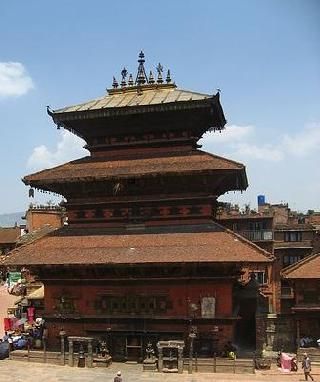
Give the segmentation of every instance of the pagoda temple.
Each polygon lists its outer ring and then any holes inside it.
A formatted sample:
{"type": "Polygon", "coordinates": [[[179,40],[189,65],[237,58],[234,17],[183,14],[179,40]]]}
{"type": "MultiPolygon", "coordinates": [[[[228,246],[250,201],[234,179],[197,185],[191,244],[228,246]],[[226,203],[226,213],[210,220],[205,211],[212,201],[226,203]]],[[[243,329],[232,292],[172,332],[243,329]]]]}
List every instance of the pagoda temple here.
{"type": "Polygon", "coordinates": [[[193,346],[199,356],[208,356],[222,349],[227,340],[234,341],[237,322],[245,320],[254,337],[255,326],[249,327],[256,311],[251,311],[251,317],[241,317],[234,301],[234,289],[245,265],[250,264],[257,269],[270,269],[273,259],[272,255],[220,225],[214,220],[218,197],[228,191],[245,190],[248,185],[244,164],[202,151],[198,142],[207,131],[221,132],[226,124],[219,93],[211,95],[179,89],[173,81],[169,70],[165,73],[161,64],[157,65],[156,72],[146,73],[144,55],[142,51],[139,56],[137,73],[134,77],[124,67],[119,83],[115,77],[111,87],[104,96],[81,104],[48,111],[57,127],[66,129],[84,139],[89,156],[26,176],[22,181],[31,188],[57,193],[64,197],[69,224],[36,241],[12,251],[6,262],[11,268],[26,266],[44,283],[45,318],[49,331],[48,346],[53,348],[59,345],[59,331],[63,328],[67,335],[106,338],[112,357],[119,360],[142,360],[147,342],[154,344],[160,340],[184,340],[188,349],[190,331],[198,332],[193,346]]]}

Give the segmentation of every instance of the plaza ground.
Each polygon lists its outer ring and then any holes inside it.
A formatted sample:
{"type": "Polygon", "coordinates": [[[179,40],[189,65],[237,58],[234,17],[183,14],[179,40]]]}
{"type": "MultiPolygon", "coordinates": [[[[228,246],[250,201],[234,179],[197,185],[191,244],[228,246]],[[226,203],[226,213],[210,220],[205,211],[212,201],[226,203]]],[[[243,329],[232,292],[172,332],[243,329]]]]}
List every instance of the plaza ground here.
{"type": "MultiPolygon", "coordinates": [[[[296,373],[289,373],[283,374],[275,368],[267,371],[257,371],[256,374],[227,374],[199,373],[189,374],[185,372],[182,374],[171,374],[152,372],[142,372],[142,365],[129,365],[121,363],[114,363],[108,368],[104,368],[100,367],[91,369],[65,366],[48,365],[37,363],[31,363],[6,359],[0,362],[0,381],[27,382],[112,382],[117,371],[121,370],[123,378],[123,382],[223,382],[237,381],[242,382],[283,382],[304,381],[304,377],[301,369],[296,373]]],[[[313,371],[315,381],[320,381],[320,368],[315,368],[313,371]]]]}

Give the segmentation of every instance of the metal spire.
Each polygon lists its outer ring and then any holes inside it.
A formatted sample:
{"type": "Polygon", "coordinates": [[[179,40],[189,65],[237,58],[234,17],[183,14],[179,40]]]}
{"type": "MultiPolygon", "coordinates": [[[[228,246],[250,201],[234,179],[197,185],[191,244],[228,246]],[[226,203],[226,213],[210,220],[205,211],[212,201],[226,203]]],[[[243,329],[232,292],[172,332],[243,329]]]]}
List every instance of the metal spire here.
{"type": "Polygon", "coordinates": [[[121,87],[125,87],[126,85],[126,77],[128,73],[128,72],[125,67],[124,67],[122,71],[121,72],[122,79],[121,83],[121,87]]]}
{"type": "Polygon", "coordinates": [[[147,77],[144,66],[144,61],[145,63],[144,57],[145,57],[143,52],[142,50],[139,54],[139,58],[138,62],[139,64],[137,73],[136,82],[137,85],[141,85],[147,82],[147,77]]]}
{"type": "Polygon", "coordinates": [[[148,82],[150,84],[154,84],[155,82],[155,80],[152,72],[150,69],[150,72],[148,82]]]}
{"type": "Polygon", "coordinates": [[[119,87],[117,86],[119,86],[117,81],[115,77],[113,75],[113,80],[112,87],[115,89],[119,87]]]}
{"type": "Polygon", "coordinates": [[[163,71],[163,66],[159,63],[156,69],[158,73],[157,82],[158,83],[160,84],[163,83],[162,73],[163,71]]]}
{"type": "Polygon", "coordinates": [[[170,83],[171,82],[171,78],[170,71],[168,68],[166,79],[166,83],[170,83]]]}
{"type": "Polygon", "coordinates": [[[129,75],[128,84],[129,86],[133,86],[134,84],[133,78],[132,74],[129,75]]]}

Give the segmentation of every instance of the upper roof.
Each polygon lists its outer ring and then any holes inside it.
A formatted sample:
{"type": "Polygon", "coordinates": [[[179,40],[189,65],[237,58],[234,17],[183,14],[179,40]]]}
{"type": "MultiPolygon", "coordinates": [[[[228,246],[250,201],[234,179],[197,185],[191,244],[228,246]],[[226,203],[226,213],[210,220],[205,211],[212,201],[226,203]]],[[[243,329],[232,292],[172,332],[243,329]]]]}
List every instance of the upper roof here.
{"type": "Polygon", "coordinates": [[[15,227],[3,228],[0,227],[0,244],[14,244],[19,238],[21,234],[21,232],[19,227],[15,227]]]}
{"type": "Polygon", "coordinates": [[[203,263],[211,262],[216,263],[245,263],[249,262],[258,263],[267,263],[273,260],[273,256],[244,238],[216,224],[216,230],[211,232],[190,232],[127,234],[98,234],[87,230],[81,234],[71,229],[62,228],[36,241],[13,250],[5,261],[5,265],[56,265],[71,264],[75,265],[94,264],[108,265],[158,263],[188,263],[192,262],[203,263]]]}
{"type": "Polygon", "coordinates": [[[298,262],[291,265],[282,270],[281,274],[284,278],[289,279],[320,279],[320,253],[316,253],[308,256],[298,262]]]}
{"type": "Polygon", "coordinates": [[[210,118],[211,125],[206,128],[222,129],[226,122],[219,98],[219,93],[212,95],[178,89],[171,79],[171,75],[169,69],[165,81],[162,76],[163,68],[160,63],[156,69],[158,73],[156,80],[151,71],[148,77],[144,67],[144,53],[140,52],[138,60],[139,64],[135,81],[131,73],[128,81],[126,78],[129,72],[124,68],[121,72],[122,80],[119,87],[118,81],[114,78],[112,88],[107,90],[107,94],[101,97],[82,103],[54,110],[52,110],[48,107],[48,113],[53,119],[58,126],[62,126],[83,136],[83,131],[77,131],[79,127],[74,121],[82,121],[88,119],[95,119],[125,115],[161,111],[171,111],[201,108],[206,108],[210,118]]]}
{"type": "Polygon", "coordinates": [[[196,101],[208,99],[215,97],[212,95],[204,94],[181,89],[177,89],[176,85],[172,84],[169,85],[165,84],[160,85],[146,85],[140,88],[136,87],[125,89],[118,89],[118,91],[109,93],[103,96],[89,101],[55,110],[52,113],[53,115],[63,113],[81,112],[82,111],[97,110],[115,108],[121,108],[138,106],[142,106],[173,103],[177,102],[196,101]]]}
{"type": "Polygon", "coordinates": [[[82,181],[89,181],[98,178],[101,180],[105,179],[118,178],[138,177],[162,174],[190,173],[202,171],[227,170],[240,170],[243,174],[243,180],[238,189],[246,189],[247,183],[245,172],[245,168],[243,164],[198,150],[194,150],[187,153],[172,153],[161,156],[157,156],[125,159],[100,160],[96,158],[88,157],[73,161],[54,168],[44,170],[27,176],[23,178],[24,183],[35,187],[40,186],[45,183],[61,183],[82,181]]]}

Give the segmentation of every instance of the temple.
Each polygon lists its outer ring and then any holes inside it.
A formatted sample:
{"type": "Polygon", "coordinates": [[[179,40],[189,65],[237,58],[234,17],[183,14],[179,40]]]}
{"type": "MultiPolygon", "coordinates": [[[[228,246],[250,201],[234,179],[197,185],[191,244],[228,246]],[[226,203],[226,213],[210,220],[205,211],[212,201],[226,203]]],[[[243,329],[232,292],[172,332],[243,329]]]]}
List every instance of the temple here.
{"type": "Polygon", "coordinates": [[[155,344],[159,341],[183,340],[188,351],[190,333],[197,332],[193,347],[199,356],[208,356],[222,349],[227,341],[232,341],[239,337],[255,346],[255,317],[258,307],[258,288],[253,278],[240,281],[246,266],[255,271],[267,269],[271,278],[272,255],[217,223],[215,219],[218,197],[228,191],[242,191],[248,187],[245,167],[240,163],[202,151],[198,142],[207,131],[222,131],[226,123],[219,94],[209,95],[179,89],[171,78],[170,70],[164,75],[162,64],[157,66],[156,73],[147,74],[143,51],[139,55],[137,75],[133,77],[124,67],[119,83],[115,77],[111,87],[104,96],[81,104],[48,111],[57,127],[66,129],[84,139],[89,156],[26,176],[22,181],[31,188],[61,194],[64,198],[68,224],[40,239],[12,251],[6,263],[12,268],[26,266],[44,283],[44,315],[49,331],[48,346],[59,346],[59,332],[62,327],[68,336],[87,336],[106,339],[114,360],[142,360],[147,343],[155,344]],[[250,286],[246,295],[238,292],[246,283],[250,286]]]}

